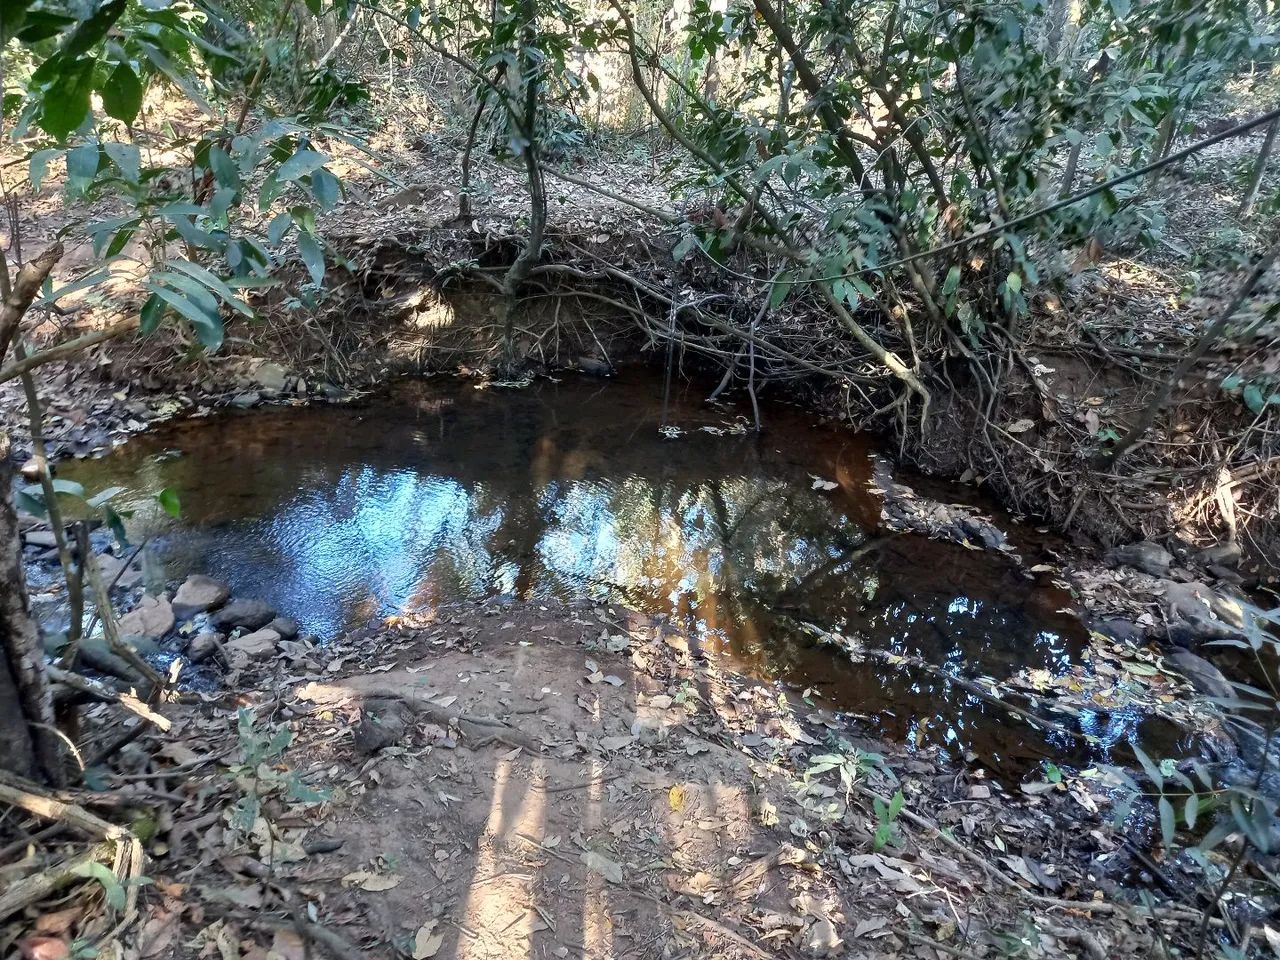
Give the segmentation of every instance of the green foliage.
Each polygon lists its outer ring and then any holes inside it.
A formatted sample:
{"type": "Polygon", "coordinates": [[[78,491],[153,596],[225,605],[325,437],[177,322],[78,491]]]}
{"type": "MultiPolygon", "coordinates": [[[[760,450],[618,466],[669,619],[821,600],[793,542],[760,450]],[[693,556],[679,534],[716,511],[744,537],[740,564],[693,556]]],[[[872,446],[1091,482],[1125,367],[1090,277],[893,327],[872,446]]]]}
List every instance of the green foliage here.
{"type": "Polygon", "coordinates": [[[19,0],[15,13],[6,12],[6,30],[11,40],[4,104],[15,137],[28,146],[31,184],[38,191],[58,160],[66,167],[65,189],[72,198],[120,197],[129,213],[84,224],[98,262],[79,280],[44,295],[46,303],[106,280],[116,262],[141,257],[150,264],[140,318],[141,332],[152,333],[168,318],[187,328],[202,348],[213,351],[223,345],[228,316],[255,319],[246,292],[279,282],[280,269],[296,259],[316,286],[324,281],[325,253],[315,225],[315,213],[334,208],[343,192],[320,142],[329,137],[361,148],[359,141],[321,115],[340,99],[356,100],[353,90],[307,88],[297,105],[303,114],[276,113],[259,101],[263,120],[246,110],[265,95],[257,59],[269,65],[278,50],[278,37],[252,34],[247,23],[230,21],[213,6],[186,0],[156,6],[115,0],[96,5],[19,0]],[[187,99],[201,119],[194,135],[164,130],[163,151],[141,149],[137,141],[148,90],[162,87],[187,99]],[[292,223],[307,225],[294,246],[280,232],[270,236],[241,212],[290,209],[292,223]],[[93,110],[94,93],[100,98],[101,111],[93,110]]]}

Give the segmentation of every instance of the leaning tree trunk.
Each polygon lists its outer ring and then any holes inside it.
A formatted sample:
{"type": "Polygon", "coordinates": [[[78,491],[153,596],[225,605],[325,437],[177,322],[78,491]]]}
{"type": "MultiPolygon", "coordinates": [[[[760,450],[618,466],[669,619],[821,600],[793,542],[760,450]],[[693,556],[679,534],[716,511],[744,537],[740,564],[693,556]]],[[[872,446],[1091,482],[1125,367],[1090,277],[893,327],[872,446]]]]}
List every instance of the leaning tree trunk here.
{"type": "Polygon", "coordinates": [[[7,434],[0,434],[0,768],[57,784],[60,780],[57,740],[39,633],[31,615],[21,556],[21,541],[17,518],[9,493],[12,487],[12,470],[9,458],[10,440],[7,434]]]}

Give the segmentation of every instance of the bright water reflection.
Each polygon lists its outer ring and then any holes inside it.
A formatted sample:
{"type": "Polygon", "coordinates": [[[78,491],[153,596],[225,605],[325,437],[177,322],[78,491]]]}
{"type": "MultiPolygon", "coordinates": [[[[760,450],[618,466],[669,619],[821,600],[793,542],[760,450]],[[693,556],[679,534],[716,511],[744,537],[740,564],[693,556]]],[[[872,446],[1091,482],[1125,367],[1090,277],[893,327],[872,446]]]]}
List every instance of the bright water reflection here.
{"type": "MultiPolygon", "coordinates": [[[[371,405],[350,409],[274,410],[180,425],[141,437],[111,457],[65,470],[92,490],[122,484],[137,501],[134,534],[159,533],[158,548],[172,577],[198,570],[228,580],[239,595],[262,597],[323,637],[377,615],[493,596],[606,599],[677,618],[703,649],[761,677],[815,687],[850,711],[876,715],[888,731],[922,746],[975,750],[989,763],[1025,758],[1055,748],[937,679],[845,660],[794,629],[795,618],[861,635],[878,648],[920,656],[949,670],[1007,675],[1025,664],[1059,675],[1070,668],[1083,634],[1058,590],[1038,588],[996,556],[918,537],[888,535],[879,528],[879,505],[870,492],[870,451],[864,439],[821,428],[785,408],[770,411],[764,437],[705,432],[732,423],[734,412],[679,400],[669,416],[687,432],[674,441],[659,435],[661,387],[646,378],[606,384],[575,380],[517,391],[480,390],[452,381],[404,384],[371,405]],[[165,486],[180,490],[185,509],[180,533],[145,505],[145,496],[165,486]],[[832,492],[814,488],[814,476],[839,484],[832,492]],[[180,458],[155,456],[168,448],[182,451],[180,458]]],[[[1113,715],[1088,721],[1112,741],[1132,735],[1136,720],[1113,715]]]]}

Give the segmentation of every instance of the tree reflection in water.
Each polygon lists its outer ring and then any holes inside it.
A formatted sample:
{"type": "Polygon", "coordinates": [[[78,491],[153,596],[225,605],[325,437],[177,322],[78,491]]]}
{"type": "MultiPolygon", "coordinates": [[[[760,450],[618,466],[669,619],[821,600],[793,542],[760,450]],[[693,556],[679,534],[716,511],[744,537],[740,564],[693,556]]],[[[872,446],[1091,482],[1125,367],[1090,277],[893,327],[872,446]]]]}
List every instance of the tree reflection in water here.
{"type": "MultiPolygon", "coordinates": [[[[574,380],[516,391],[481,390],[457,381],[405,383],[366,407],[267,411],[178,425],[142,437],[102,461],[73,464],[64,473],[92,490],[123,484],[135,500],[134,533],[158,533],[156,548],[172,577],[197,570],[227,579],[240,595],[262,597],[324,637],[371,616],[493,596],[614,600],[647,613],[671,616],[704,651],[763,679],[784,678],[854,712],[875,715],[888,732],[923,746],[975,750],[993,765],[1058,749],[936,678],[847,660],[796,628],[797,619],[844,632],[890,652],[917,655],[948,670],[1003,676],[1028,665],[1058,676],[1070,669],[1084,636],[1060,591],[1037,587],[998,556],[880,529],[878,502],[869,490],[871,445],[863,438],[816,426],[784,407],[769,411],[765,434],[713,434],[700,428],[732,425],[735,412],[682,398],[667,415],[686,432],[674,441],[659,435],[661,389],[645,377],[610,383],[574,380]],[[180,490],[185,510],[179,532],[147,506],[146,496],[166,486],[180,490]],[[830,492],[815,485],[814,477],[838,483],[830,492]],[[171,447],[184,453],[175,459],[154,456],[171,447]]],[[[1109,741],[1131,736],[1137,719],[1112,715],[1084,720],[1109,741]]]]}

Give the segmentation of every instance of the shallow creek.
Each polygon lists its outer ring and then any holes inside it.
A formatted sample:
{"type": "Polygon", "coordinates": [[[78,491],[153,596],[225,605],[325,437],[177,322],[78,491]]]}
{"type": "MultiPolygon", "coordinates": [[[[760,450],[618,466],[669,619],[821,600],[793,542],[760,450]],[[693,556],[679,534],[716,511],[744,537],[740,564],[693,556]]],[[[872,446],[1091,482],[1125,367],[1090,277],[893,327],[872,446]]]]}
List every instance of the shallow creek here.
{"type": "MultiPolygon", "coordinates": [[[[822,701],[874,721],[885,734],[958,759],[970,750],[982,764],[1011,772],[1045,756],[1072,763],[1101,758],[1073,753],[1072,741],[1055,742],[939,678],[894,667],[852,663],[796,626],[797,619],[862,637],[869,646],[925,659],[949,671],[1004,677],[1027,665],[1059,676],[1075,664],[1087,636],[1062,590],[1032,582],[1001,555],[883,529],[871,475],[874,443],[781,406],[768,407],[762,435],[746,430],[742,410],[703,403],[704,390],[676,388],[664,407],[662,380],[638,373],[603,382],[572,376],[514,391],[449,379],[403,382],[364,404],[222,414],[156,428],[102,459],[63,463],[59,473],[95,492],[118,484],[117,508],[132,508],[130,538],[152,537],[148,549],[170,579],[198,571],[226,580],[238,596],[262,598],[323,639],[374,617],[460,601],[499,597],[607,600],[674,619],[713,660],[759,678],[817,690],[822,701]],[[150,497],[167,486],[181,495],[182,519],[168,519],[150,497]]],[[[1075,721],[1109,748],[1138,734],[1137,714],[1098,711],[1075,721]]]]}

